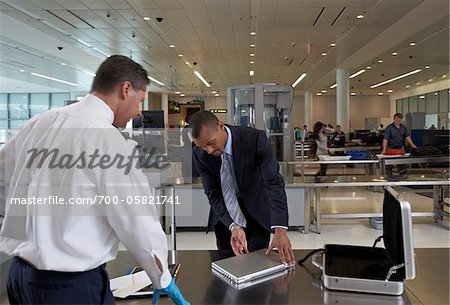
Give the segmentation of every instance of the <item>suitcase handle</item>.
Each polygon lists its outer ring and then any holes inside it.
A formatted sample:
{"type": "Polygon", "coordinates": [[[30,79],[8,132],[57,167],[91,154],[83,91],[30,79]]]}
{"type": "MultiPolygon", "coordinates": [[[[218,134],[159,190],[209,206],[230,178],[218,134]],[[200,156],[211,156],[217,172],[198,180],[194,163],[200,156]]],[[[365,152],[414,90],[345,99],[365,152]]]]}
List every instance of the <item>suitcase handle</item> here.
{"type": "Polygon", "coordinates": [[[323,257],[322,253],[317,253],[313,255],[312,256],[311,261],[313,265],[321,270],[323,270],[323,266],[322,263],[319,262],[319,258],[321,261],[323,258],[323,257]]]}

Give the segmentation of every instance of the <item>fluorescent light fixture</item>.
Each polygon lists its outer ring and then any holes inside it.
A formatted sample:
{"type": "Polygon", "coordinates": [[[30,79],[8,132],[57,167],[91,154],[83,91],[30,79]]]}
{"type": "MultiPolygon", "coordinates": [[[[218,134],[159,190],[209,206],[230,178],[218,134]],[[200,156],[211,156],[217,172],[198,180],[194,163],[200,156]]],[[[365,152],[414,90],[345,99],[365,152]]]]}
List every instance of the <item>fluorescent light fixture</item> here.
{"type": "Polygon", "coordinates": [[[255,47],[255,44],[250,44],[250,47],[253,48],[255,47]]]}
{"type": "Polygon", "coordinates": [[[146,16],[145,17],[144,15],[143,20],[148,21],[150,20],[150,17],[146,16]]]}
{"type": "Polygon", "coordinates": [[[21,72],[25,72],[25,70],[23,69],[18,70],[21,72]]]}
{"type": "Polygon", "coordinates": [[[437,96],[438,94],[438,92],[435,92],[434,95],[437,96]]]}
{"type": "Polygon", "coordinates": [[[178,57],[180,57],[180,58],[184,56],[181,54],[179,54],[178,57]]]}
{"type": "Polygon", "coordinates": [[[62,62],[61,64],[62,66],[66,66],[66,63],[62,62]]]}
{"type": "Polygon", "coordinates": [[[379,92],[378,94],[379,96],[383,95],[383,92],[379,92]]]}
{"type": "Polygon", "coordinates": [[[351,79],[365,72],[366,70],[364,69],[362,69],[357,72],[349,76],[350,80],[351,79]]]}
{"type": "Polygon", "coordinates": [[[333,84],[331,87],[330,85],[330,89],[333,89],[337,87],[337,83],[333,84]]]}
{"type": "Polygon", "coordinates": [[[317,92],[316,94],[317,96],[321,96],[323,94],[321,92],[317,92]]]}
{"type": "Polygon", "coordinates": [[[184,63],[187,65],[191,64],[187,61],[184,63]]]}
{"type": "Polygon", "coordinates": [[[250,56],[253,57],[256,55],[254,53],[250,53],[250,56]]]}
{"type": "Polygon", "coordinates": [[[422,95],[418,97],[421,99],[425,99],[425,97],[426,96],[422,95]]]}
{"type": "Polygon", "coordinates": [[[327,90],[323,90],[320,92],[325,93],[327,92],[327,90]]]}
{"type": "Polygon", "coordinates": [[[171,45],[170,43],[169,48],[174,48],[176,46],[172,44],[171,45]]]}
{"type": "Polygon", "coordinates": [[[393,52],[392,55],[394,56],[398,55],[398,52],[393,52]]]}
{"type": "Polygon", "coordinates": [[[417,44],[414,42],[410,42],[409,46],[410,45],[411,46],[415,46],[417,44]]]}
{"type": "Polygon", "coordinates": [[[215,90],[211,92],[213,93],[211,94],[217,94],[219,92],[215,90]]]}
{"type": "Polygon", "coordinates": [[[371,89],[378,87],[392,82],[403,78],[420,72],[422,71],[421,69],[417,69],[415,70],[414,70],[404,74],[398,76],[387,80],[373,85],[369,88],[373,88],[371,89]]]}
{"type": "Polygon", "coordinates": [[[366,69],[369,70],[371,69],[371,66],[367,66],[366,69]]]}
{"type": "Polygon", "coordinates": [[[355,17],[358,19],[363,19],[364,17],[364,15],[362,14],[360,14],[355,17]]]}
{"type": "Polygon", "coordinates": [[[416,85],[420,85],[420,82],[417,82],[416,85]]]}
{"type": "Polygon", "coordinates": [[[354,96],[357,94],[355,92],[351,92],[351,95],[354,96]]]}
{"type": "Polygon", "coordinates": [[[217,93],[213,95],[216,97],[221,96],[217,93]]]}
{"type": "Polygon", "coordinates": [[[96,75],[96,74],[89,71],[83,70],[81,71],[85,73],[88,75],[95,77],[96,75]]]}
{"type": "Polygon", "coordinates": [[[335,47],[337,45],[334,43],[330,43],[330,47],[335,47]]]}
{"type": "Polygon", "coordinates": [[[428,83],[429,82],[433,81],[433,79],[428,79],[428,83]]]}
{"type": "Polygon", "coordinates": [[[429,69],[430,67],[431,66],[427,65],[426,64],[425,69],[429,69]]]}
{"type": "Polygon", "coordinates": [[[256,34],[256,32],[252,32],[254,31],[250,32],[251,37],[252,36],[255,36],[256,34]]]}
{"type": "Polygon", "coordinates": [[[165,84],[159,81],[152,77],[148,76],[149,79],[154,82],[160,85],[161,86],[167,86],[165,84]]]}
{"type": "Polygon", "coordinates": [[[384,60],[380,59],[379,58],[378,63],[383,63],[383,61],[384,60]]]}
{"type": "Polygon", "coordinates": [[[254,70],[250,70],[249,73],[250,76],[254,76],[254,70]]]}
{"type": "Polygon", "coordinates": [[[185,97],[185,94],[180,94],[180,97],[185,97]]]}
{"type": "Polygon", "coordinates": [[[295,88],[298,84],[299,83],[306,77],[307,73],[302,73],[304,74],[301,74],[297,80],[292,84],[292,87],[295,88]]]}
{"type": "Polygon", "coordinates": [[[405,88],[410,88],[410,85],[406,85],[408,86],[405,86],[405,88]]]}
{"type": "Polygon", "coordinates": [[[250,64],[254,64],[254,61],[250,61],[250,64]]]}
{"type": "Polygon", "coordinates": [[[194,74],[204,83],[206,87],[210,87],[210,84],[206,80],[198,71],[194,71],[194,74]]]}
{"type": "Polygon", "coordinates": [[[177,95],[181,93],[178,91],[176,91],[175,94],[177,94],[177,95]]]}
{"type": "Polygon", "coordinates": [[[443,74],[445,75],[442,75],[442,78],[444,78],[448,75],[443,74]]]}
{"type": "Polygon", "coordinates": [[[73,86],[78,86],[78,84],[69,82],[67,81],[62,80],[48,76],[31,72],[30,74],[34,76],[35,76],[58,82],[59,82],[73,86]]]}
{"type": "Polygon", "coordinates": [[[393,91],[394,90],[390,89],[386,91],[389,93],[392,93],[393,91]]]}
{"type": "Polygon", "coordinates": [[[326,52],[322,52],[321,54],[322,56],[326,56],[328,54],[326,52]]]}

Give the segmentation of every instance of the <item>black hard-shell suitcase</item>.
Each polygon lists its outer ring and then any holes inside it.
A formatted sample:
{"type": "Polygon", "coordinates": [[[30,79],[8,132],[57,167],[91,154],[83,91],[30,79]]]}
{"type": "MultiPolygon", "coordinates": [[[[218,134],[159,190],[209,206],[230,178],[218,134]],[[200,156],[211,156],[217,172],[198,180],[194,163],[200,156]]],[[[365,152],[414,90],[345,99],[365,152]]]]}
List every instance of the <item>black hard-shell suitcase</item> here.
{"type": "Polygon", "coordinates": [[[403,294],[403,282],[407,279],[413,279],[415,275],[415,268],[413,246],[411,211],[409,203],[403,199],[390,187],[386,187],[383,205],[383,236],[378,239],[383,240],[385,248],[375,247],[376,242],[373,247],[331,244],[327,244],[323,253],[313,255],[312,261],[314,265],[322,270],[322,279],[327,289],[396,295],[403,294]],[[322,263],[319,258],[323,258],[322,263]]]}

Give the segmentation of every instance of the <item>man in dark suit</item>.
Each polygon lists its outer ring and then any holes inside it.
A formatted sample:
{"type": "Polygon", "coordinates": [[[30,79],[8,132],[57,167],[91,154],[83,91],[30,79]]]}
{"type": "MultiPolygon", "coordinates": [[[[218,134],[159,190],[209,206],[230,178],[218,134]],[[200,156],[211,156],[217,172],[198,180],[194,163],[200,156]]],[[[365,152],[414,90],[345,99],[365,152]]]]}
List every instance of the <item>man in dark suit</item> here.
{"type": "Polygon", "coordinates": [[[279,173],[279,165],[274,156],[269,140],[263,131],[245,127],[228,126],[219,121],[212,113],[204,111],[195,113],[190,120],[190,124],[193,140],[196,145],[194,149],[194,161],[202,179],[203,185],[211,207],[208,222],[208,230],[214,228],[218,250],[232,250],[237,255],[260,249],[267,248],[269,252],[274,248],[278,249],[281,262],[293,264],[295,260],[291,245],[286,232],[288,225],[288,210],[283,178],[279,173]],[[274,237],[269,245],[271,231],[274,237]]]}

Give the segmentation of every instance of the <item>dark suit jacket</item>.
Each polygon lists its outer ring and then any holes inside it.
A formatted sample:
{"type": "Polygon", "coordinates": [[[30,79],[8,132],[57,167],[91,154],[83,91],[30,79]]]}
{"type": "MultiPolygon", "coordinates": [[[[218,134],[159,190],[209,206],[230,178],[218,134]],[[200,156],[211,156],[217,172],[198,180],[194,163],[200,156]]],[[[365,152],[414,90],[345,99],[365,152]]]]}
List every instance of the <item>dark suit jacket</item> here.
{"type": "MultiPolygon", "coordinates": [[[[235,176],[240,195],[240,204],[246,217],[250,217],[269,231],[271,226],[288,226],[288,212],[286,194],[284,188],[284,181],[279,172],[279,165],[274,156],[269,140],[264,132],[253,128],[230,126],[226,125],[232,132],[232,141],[233,161],[235,176]]],[[[227,227],[233,222],[226,208],[222,194],[220,176],[221,158],[207,154],[202,148],[194,147],[194,161],[200,174],[205,191],[211,207],[208,223],[208,229],[212,229],[219,220],[227,227]]]]}

